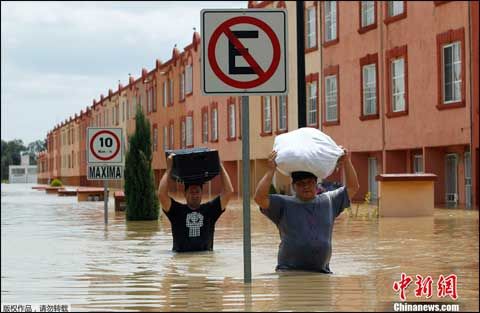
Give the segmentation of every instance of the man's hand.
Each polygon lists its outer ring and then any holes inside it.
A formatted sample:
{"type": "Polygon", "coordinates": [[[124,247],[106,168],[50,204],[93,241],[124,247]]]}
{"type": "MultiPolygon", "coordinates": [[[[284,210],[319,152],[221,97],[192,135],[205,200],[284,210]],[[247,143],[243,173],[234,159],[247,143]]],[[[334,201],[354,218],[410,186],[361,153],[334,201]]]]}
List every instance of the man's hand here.
{"type": "Polygon", "coordinates": [[[352,163],[350,157],[348,153],[348,150],[341,146],[338,146],[343,150],[344,154],[338,159],[337,163],[337,167],[341,168],[345,169],[344,170],[346,181],[345,183],[347,188],[348,188],[350,197],[353,197],[358,190],[359,188],[359,184],[357,175],[352,163]]]}
{"type": "Polygon", "coordinates": [[[278,153],[274,150],[272,150],[268,157],[268,166],[270,170],[276,170],[277,165],[275,161],[277,154],[278,153]]]}
{"type": "Polygon", "coordinates": [[[346,160],[349,159],[348,150],[342,146],[338,146],[343,150],[343,155],[338,159],[337,163],[337,167],[339,168],[343,168],[346,160]]]}
{"type": "Polygon", "coordinates": [[[175,153],[171,153],[168,157],[166,161],[167,169],[171,169],[173,164],[173,158],[175,155],[175,153]]]}

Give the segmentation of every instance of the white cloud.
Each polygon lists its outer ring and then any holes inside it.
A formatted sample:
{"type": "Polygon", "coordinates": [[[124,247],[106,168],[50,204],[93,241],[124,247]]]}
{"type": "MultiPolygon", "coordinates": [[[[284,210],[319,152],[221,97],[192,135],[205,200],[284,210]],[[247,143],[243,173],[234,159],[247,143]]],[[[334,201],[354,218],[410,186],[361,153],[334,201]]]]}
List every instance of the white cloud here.
{"type": "Polygon", "coordinates": [[[1,2],[1,56],[2,80],[1,85],[2,139],[7,140],[22,138],[25,143],[44,138],[47,132],[60,122],[90,105],[93,98],[99,99],[100,94],[107,94],[109,88],[116,89],[119,80],[126,85],[129,72],[136,78],[140,74],[142,66],[152,70],[158,57],[164,62],[170,58],[174,43],[181,49],[192,41],[193,27],[200,31],[200,9],[205,8],[246,8],[248,1],[230,2],[163,2],[1,2]]]}

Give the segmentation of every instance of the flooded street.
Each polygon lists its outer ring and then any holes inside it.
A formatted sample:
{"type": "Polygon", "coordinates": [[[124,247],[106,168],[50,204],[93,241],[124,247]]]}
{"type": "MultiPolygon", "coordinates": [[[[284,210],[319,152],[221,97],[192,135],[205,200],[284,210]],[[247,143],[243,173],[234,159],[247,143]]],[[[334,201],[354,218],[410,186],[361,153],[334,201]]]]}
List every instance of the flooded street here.
{"type": "MultiPolygon", "coordinates": [[[[345,213],[336,221],[333,237],[333,253],[330,265],[334,275],[301,272],[275,273],[279,236],[276,227],[252,205],[252,285],[243,285],[243,254],[242,201],[234,200],[217,223],[213,252],[175,254],[171,251],[172,243],[170,223],[163,213],[158,222],[125,222],[125,212],[114,212],[114,199],[110,199],[108,227],[104,225],[103,202],[77,202],[77,197],[60,197],[31,189],[32,185],[14,185],[1,184],[1,303],[33,303],[71,304],[72,309],[78,311],[201,311],[331,311],[392,310],[392,301],[399,301],[399,295],[392,290],[392,283],[399,280],[402,272],[415,278],[416,274],[433,277],[433,297],[427,301],[452,301],[449,297],[438,299],[436,284],[439,275],[457,274],[458,280],[458,303],[462,311],[479,311],[479,228],[478,211],[436,209],[432,218],[391,218],[373,219],[351,218],[345,213]]],[[[425,297],[417,299],[414,294],[415,283],[407,289],[407,301],[426,301],[425,297]]]]}

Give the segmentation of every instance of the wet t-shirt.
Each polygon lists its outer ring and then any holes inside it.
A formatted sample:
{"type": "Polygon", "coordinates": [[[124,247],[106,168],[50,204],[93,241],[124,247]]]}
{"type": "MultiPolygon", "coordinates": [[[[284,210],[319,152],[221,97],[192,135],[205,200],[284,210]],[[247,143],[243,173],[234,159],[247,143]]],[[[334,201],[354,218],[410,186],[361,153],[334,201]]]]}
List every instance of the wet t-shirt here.
{"type": "Polygon", "coordinates": [[[335,219],[345,208],[351,206],[345,186],[337,189],[317,195],[313,200],[306,202],[302,201],[295,196],[277,195],[269,195],[270,207],[267,209],[260,208],[261,212],[276,224],[280,234],[281,242],[279,248],[277,270],[300,270],[317,271],[325,273],[331,273],[329,266],[332,250],[332,232],[335,219]]]}
{"type": "Polygon", "coordinates": [[[199,209],[193,210],[185,204],[180,203],[171,198],[171,206],[169,212],[165,212],[171,223],[172,227],[173,246],[172,250],[178,252],[213,250],[215,223],[223,212],[221,205],[220,196],[206,203],[200,205],[199,209]]]}

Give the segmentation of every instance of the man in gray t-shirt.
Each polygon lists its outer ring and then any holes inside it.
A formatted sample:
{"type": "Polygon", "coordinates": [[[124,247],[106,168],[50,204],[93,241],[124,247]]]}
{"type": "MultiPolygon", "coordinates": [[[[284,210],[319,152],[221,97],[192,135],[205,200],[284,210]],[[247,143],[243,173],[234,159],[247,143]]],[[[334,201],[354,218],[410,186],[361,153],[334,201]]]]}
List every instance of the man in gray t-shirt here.
{"type": "Polygon", "coordinates": [[[329,265],[332,249],[331,243],[334,220],[344,209],[350,205],[347,189],[354,195],[359,188],[357,176],[346,150],[338,164],[345,170],[346,185],[335,190],[316,195],[317,176],[308,172],[292,172],[292,186],[296,194],[295,196],[273,195],[267,194],[276,168],[275,162],[276,152],[272,151],[268,158],[269,169],[258,185],[255,195],[255,201],[260,207],[261,212],[277,225],[280,235],[281,241],[278,254],[278,264],[275,270],[304,270],[331,273],[329,265]]]}

